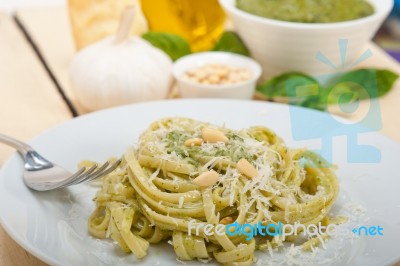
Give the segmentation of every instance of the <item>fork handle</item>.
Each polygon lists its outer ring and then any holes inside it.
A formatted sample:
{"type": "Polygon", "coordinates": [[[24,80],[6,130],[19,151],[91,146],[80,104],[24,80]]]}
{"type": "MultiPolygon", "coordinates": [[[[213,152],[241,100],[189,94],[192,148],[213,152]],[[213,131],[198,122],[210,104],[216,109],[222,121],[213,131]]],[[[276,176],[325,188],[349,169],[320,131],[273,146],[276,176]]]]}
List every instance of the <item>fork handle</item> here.
{"type": "Polygon", "coordinates": [[[24,168],[25,166],[25,170],[31,171],[35,171],[53,167],[53,163],[52,163],[43,157],[35,151],[32,147],[25,143],[21,141],[17,140],[13,138],[0,133],[0,142],[1,142],[10,146],[14,147],[20,154],[24,159],[25,163],[24,168]]]}
{"type": "Polygon", "coordinates": [[[32,147],[25,143],[10,137],[0,133],[0,142],[13,147],[25,158],[26,158],[27,154],[35,150],[32,147]]]}

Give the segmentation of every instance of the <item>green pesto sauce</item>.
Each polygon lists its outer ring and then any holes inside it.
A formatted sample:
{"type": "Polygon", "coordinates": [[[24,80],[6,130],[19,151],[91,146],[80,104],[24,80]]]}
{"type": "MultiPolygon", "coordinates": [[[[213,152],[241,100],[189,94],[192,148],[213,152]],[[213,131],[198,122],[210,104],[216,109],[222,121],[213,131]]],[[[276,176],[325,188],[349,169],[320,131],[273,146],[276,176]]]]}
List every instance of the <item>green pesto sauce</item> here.
{"type": "Polygon", "coordinates": [[[263,17],[283,21],[307,23],[323,23],[340,22],[358,19],[372,15],[375,12],[373,6],[366,0],[236,0],[236,4],[238,8],[246,12],[263,17]]]}
{"type": "Polygon", "coordinates": [[[255,159],[250,155],[246,152],[246,148],[241,138],[232,132],[227,133],[227,137],[231,140],[239,140],[236,142],[227,144],[226,146],[220,147],[217,146],[210,151],[207,152],[202,150],[198,147],[187,147],[183,144],[186,140],[193,137],[186,132],[176,131],[172,131],[167,134],[166,139],[166,143],[167,153],[175,152],[179,156],[188,163],[198,167],[200,164],[198,160],[200,156],[223,157],[228,158],[233,161],[236,162],[243,158],[251,162],[255,159]]]}

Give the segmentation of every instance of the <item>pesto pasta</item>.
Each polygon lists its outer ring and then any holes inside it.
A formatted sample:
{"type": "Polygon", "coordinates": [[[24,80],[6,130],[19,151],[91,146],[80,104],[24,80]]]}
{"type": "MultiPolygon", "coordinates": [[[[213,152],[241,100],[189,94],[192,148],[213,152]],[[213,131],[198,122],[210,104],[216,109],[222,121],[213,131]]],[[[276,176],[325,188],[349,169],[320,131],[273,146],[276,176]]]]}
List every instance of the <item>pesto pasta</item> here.
{"type": "MultiPolygon", "coordinates": [[[[255,250],[278,247],[285,242],[300,241],[299,236],[266,236],[247,239],[245,235],[207,235],[203,227],[208,224],[227,226],[233,223],[253,225],[259,223],[266,225],[282,223],[289,224],[300,223],[306,225],[321,223],[327,225],[334,221],[327,215],[338,194],[338,182],[333,170],[323,158],[312,152],[302,149],[289,149],[280,137],[269,129],[261,126],[257,126],[236,131],[185,118],[167,118],[155,122],[142,134],[136,147],[130,149],[124,154],[122,164],[113,172],[102,179],[102,185],[95,198],[96,207],[89,219],[88,226],[90,234],[101,239],[110,238],[117,242],[120,248],[126,252],[131,252],[138,258],[145,258],[149,245],[171,239],[177,258],[181,260],[214,259],[223,265],[252,265],[255,250]],[[192,221],[201,226],[195,229],[188,224],[192,221]]],[[[302,241],[303,249],[308,250],[328,236],[320,236],[302,241]]]]}

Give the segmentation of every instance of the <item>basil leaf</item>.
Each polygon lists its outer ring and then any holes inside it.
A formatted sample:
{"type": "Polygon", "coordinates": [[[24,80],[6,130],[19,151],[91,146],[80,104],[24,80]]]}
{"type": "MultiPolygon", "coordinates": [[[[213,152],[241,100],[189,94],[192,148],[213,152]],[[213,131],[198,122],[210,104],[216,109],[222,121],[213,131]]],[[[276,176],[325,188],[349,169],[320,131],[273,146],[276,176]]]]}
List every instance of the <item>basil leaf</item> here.
{"type": "Polygon", "coordinates": [[[343,82],[337,84],[328,90],[328,91],[324,96],[324,98],[328,104],[339,104],[339,105],[352,103],[362,99],[372,98],[368,92],[360,85],[356,83],[352,82],[343,82]]]}
{"type": "Polygon", "coordinates": [[[303,101],[296,104],[294,105],[296,105],[309,108],[314,109],[321,111],[325,111],[327,107],[327,103],[319,96],[312,96],[308,97],[304,100],[303,101]]]}
{"type": "Polygon", "coordinates": [[[154,46],[162,50],[174,61],[182,57],[191,53],[190,47],[187,41],[181,37],[177,35],[168,33],[156,32],[147,32],[141,37],[151,43],[154,46]]]}
{"type": "Polygon", "coordinates": [[[377,98],[383,96],[389,92],[393,86],[399,75],[389,70],[369,69],[359,69],[347,73],[342,76],[338,81],[331,89],[330,96],[328,101],[333,104],[338,103],[338,98],[341,94],[343,100],[343,97],[347,97],[349,101],[377,98]],[[354,94],[351,97],[350,94],[354,94]]]}
{"type": "Polygon", "coordinates": [[[307,75],[301,73],[293,72],[286,73],[276,77],[259,86],[256,90],[266,98],[274,100],[280,97],[285,97],[290,105],[292,104],[319,110],[326,110],[328,104],[347,104],[355,102],[359,100],[376,98],[384,95],[390,91],[399,75],[389,70],[371,69],[360,69],[346,73],[338,79],[333,86],[326,88],[322,88],[318,82],[313,78],[307,75]]]}
{"type": "Polygon", "coordinates": [[[240,54],[245,56],[249,56],[250,55],[249,51],[241,39],[236,33],[231,31],[228,31],[223,33],[213,49],[213,51],[222,51],[235,53],[240,54]]]}
{"type": "Polygon", "coordinates": [[[314,95],[318,94],[318,90],[320,87],[319,83],[313,78],[309,76],[302,73],[294,72],[290,72],[278,76],[257,87],[257,91],[267,98],[272,99],[280,97],[287,97],[289,103],[293,103],[300,102],[299,98],[300,99],[306,98],[310,95],[314,95]],[[313,93],[309,90],[314,90],[315,92],[313,93]]]}

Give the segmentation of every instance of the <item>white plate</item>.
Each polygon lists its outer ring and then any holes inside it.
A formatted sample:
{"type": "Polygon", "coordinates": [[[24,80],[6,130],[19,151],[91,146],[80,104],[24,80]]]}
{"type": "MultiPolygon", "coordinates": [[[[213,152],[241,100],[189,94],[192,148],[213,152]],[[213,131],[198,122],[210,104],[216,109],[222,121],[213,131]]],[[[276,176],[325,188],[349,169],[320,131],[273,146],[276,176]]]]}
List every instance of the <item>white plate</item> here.
{"type": "MultiPolygon", "coordinates": [[[[284,138],[289,146],[317,148],[321,145],[321,137],[336,131],[339,136],[347,133],[340,130],[342,123],[337,123],[335,127],[327,127],[324,122],[328,114],[300,108],[262,102],[207,100],[177,100],[139,104],[112,109],[83,116],[60,125],[42,134],[31,141],[32,146],[36,148],[47,158],[74,171],[78,162],[84,159],[103,161],[109,157],[121,155],[129,145],[133,145],[142,131],[154,120],[168,116],[184,116],[227,126],[236,129],[258,124],[265,125],[271,128],[284,138]],[[310,128],[314,139],[307,140],[307,133],[302,141],[295,141],[292,136],[299,137],[310,128]],[[314,132],[322,132],[319,139],[314,132]]],[[[96,240],[88,235],[86,224],[87,217],[93,209],[92,201],[96,188],[87,185],[83,185],[45,193],[34,192],[25,187],[22,180],[23,163],[15,154],[2,168],[0,178],[0,214],[2,225],[11,236],[15,240],[29,252],[51,265],[118,265],[147,264],[176,265],[176,260],[172,247],[167,244],[152,246],[148,255],[143,261],[138,261],[131,255],[125,255],[109,241],[96,240]]],[[[308,257],[308,264],[346,265],[388,265],[400,258],[399,248],[400,240],[400,201],[399,190],[400,186],[399,163],[400,145],[377,133],[360,133],[357,142],[377,147],[381,154],[380,163],[362,163],[354,164],[346,162],[347,144],[345,136],[333,137],[333,160],[340,167],[338,173],[341,185],[341,192],[334,212],[349,212],[352,223],[365,226],[379,225],[384,228],[384,236],[364,236],[354,239],[350,237],[341,237],[328,241],[326,250],[321,249],[314,257],[308,257]],[[361,208],[353,208],[361,204],[366,210],[360,212],[361,208]]],[[[256,254],[266,262],[283,262],[278,252],[273,259],[265,252],[256,254]]]]}

